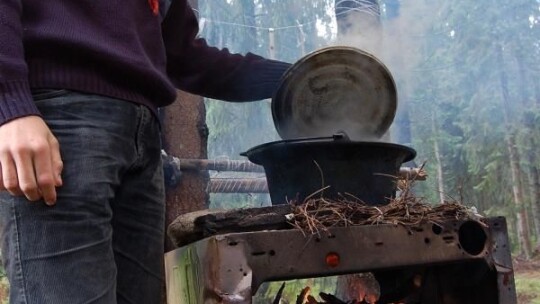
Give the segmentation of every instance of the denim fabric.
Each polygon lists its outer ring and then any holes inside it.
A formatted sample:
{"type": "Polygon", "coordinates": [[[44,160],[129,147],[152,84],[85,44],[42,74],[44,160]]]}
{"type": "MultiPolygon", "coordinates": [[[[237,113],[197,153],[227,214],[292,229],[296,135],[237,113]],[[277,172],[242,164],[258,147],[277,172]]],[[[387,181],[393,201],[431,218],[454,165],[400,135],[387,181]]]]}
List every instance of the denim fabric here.
{"type": "Polygon", "coordinates": [[[164,192],[160,148],[159,126],[156,118],[146,107],[102,96],[88,95],[65,91],[36,92],[34,98],[43,116],[60,143],[64,167],[62,176],[64,185],[58,189],[57,205],[50,207],[41,202],[32,203],[21,197],[13,197],[5,192],[0,192],[0,226],[3,261],[11,284],[10,303],[15,304],[141,303],[147,304],[160,303],[163,284],[164,192]]]}

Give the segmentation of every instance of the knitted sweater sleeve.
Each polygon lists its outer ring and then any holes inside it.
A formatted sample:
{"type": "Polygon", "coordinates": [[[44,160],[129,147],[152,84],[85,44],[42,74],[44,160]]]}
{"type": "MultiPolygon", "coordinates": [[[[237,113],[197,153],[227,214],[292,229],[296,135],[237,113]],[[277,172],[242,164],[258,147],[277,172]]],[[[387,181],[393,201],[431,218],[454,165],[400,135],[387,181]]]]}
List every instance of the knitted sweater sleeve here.
{"type": "Polygon", "coordinates": [[[163,36],[167,54],[167,72],[174,84],[180,89],[207,97],[230,101],[246,101],[270,98],[276,89],[282,76],[290,64],[265,58],[249,53],[245,55],[233,54],[226,49],[219,49],[208,45],[204,39],[197,38],[198,30],[198,23],[193,11],[186,0],[173,1],[167,15],[162,24],[163,36]]]}
{"type": "Polygon", "coordinates": [[[1,0],[0,3],[0,125],[19,117],[31,115],[40,115],[33,101],[30,91],[28,80],[28,71],[26,63],[24,59],[24,52],[22,38],[23,29],[21,24],[22,4],[22,0],[1,0]]]}

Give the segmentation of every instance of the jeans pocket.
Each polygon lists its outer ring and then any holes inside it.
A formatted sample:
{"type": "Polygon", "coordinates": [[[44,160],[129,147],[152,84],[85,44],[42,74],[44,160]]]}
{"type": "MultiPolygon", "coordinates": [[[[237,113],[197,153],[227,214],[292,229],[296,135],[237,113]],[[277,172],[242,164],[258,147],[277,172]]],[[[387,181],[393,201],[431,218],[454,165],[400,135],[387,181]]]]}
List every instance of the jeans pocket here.
{"type": "Polygon", "coordinates": [[[36,90],[32,90],[32,96],[35,102],[36,101],[40,101],[59,97],[63,96],[69,93],[69,91],[64,89],[34,89],[36,90]]]}

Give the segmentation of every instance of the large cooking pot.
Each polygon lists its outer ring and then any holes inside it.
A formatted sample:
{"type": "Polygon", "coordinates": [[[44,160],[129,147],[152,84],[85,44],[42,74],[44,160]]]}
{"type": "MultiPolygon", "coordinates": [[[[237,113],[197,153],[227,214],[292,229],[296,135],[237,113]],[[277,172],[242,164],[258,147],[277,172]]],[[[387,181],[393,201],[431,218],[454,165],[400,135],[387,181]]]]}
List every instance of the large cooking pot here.
{"type": "Polygon", "coordinates": [[[283,204],[293,200],[301,203],[312,194],[319,191],[314,197],[323,197],[333,199],[348,198],[352,200],[354,196],[369,205],[382,205],[388,203],[388,199],[395,196],[397,177],[402,163],[413,159],[416,154],[414,149],[404,146],[390,143],[376,142],[364,142],[352,141],[342,134],[338,134],[332,137],[276,141],[257,146],[243,153],[251,161],[264,167],[271,199],[273,204],[283,204]]]}
{"type": "Polygon", "coordinates": [[[255,147],[242,154],[265,168],[269,191],[273,204],[281,204],[294,200],[300,203],[317,191],[316,197],[339,199],[343,197],[357,198],[370,205],[379,205],[387,203],[387,199],[395,195],[397,177],[402,163],[413,159],[416,153],[413,149],[395,144],[379,142],[379,138],[387,132],[394,118],[397,105],[397,95],[394,80],[385,65],[374,56],[356,48],[346,47],[329,47],[310,53],[291,66],[284,76],[272,101],[272,112],[276,129],[283,140],[255,147]]]}

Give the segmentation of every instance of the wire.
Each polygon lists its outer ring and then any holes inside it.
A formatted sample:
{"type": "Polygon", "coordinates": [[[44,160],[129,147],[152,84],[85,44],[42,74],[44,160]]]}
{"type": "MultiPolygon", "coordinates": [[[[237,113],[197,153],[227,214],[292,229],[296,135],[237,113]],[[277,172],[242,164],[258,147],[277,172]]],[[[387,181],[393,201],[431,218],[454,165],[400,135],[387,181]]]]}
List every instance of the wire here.
{"type": "MultiPolygon", "coordinates": [[[[273,31],[283,30],[287,29],[296,28],[300,28],[306,25],[316,23],[319,19],[314,20],[303,23],[298,23],[294,25],[291,25],[279,27],[267,27],[248,25],[240,23],[230,22],[218,20],[214,20],[203,17],[200,17],[200,21],[203,23],[207,22],[211,23],[229,25],[262,30],[273,31]]],[[[367,13],[374,16],[373,10],[369,9],[365,10],[358,8],[349,8],[348,10],[335,14],[336,17],[353,12],[360,12],[367,13]]],[[[196,13],[200,15],[199,10],[193,9],[196,13]]],[[[378,10],[375,16],[379,16],[378,10]]],[[[352,1],[350,0],[340,0],[343,1],[352,1]]],[[[353,0],[358,1],[360,0],[353,0]]]]}
{"type": "Polygon", "coordinates": [[[287,29],[294,28],[298,28],[308,24],[313,23],[312,21],[301,24],[294,25],[281,27],[265,27],[255,26],[238,23],[224,21],[214,20],[209,19],[202,17],[200,22],[207,22],[217,24],[222,24],[236,26],[247,28],[251,28],[261,30],[274,31],[287,29]]]}
{"type": "Polygon", "coordinates": [[[338,11],[345,9],[344,13],[349,13],[353,11],[356,12],[360,12],[369,14],[373,16],[380,16],[380,10],[378,4],[374,4],[372,0],[338,0],[335,4],[335,10],[338,11]],[[349,5],[353,3],[352,7],[349,5]]]}

